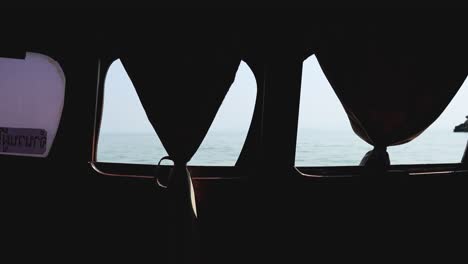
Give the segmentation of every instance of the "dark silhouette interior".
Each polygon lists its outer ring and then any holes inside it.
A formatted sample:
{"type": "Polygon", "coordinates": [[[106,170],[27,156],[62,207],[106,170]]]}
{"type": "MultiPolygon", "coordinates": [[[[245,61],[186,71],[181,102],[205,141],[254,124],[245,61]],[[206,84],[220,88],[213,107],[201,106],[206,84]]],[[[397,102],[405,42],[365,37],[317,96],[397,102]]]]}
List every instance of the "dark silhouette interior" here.
{"type": "Polygon", "coordinates": [[[464,215],[468,170],[467,151],[457,164],[391,165],[386,150],[387,146],[408,142],[422,133],[443,111],[468,75],[468,48],[466,10],[300,9],[160,9],[148,10],[126,9],[63,9],[37,10],[28,9],[5,12],[1,19],[0,57],[22,58],[27,50],[45,54],[59,62],[66,76],[65,104],[55,142],[47,158],[33,158],[1,155],[3,236],[6,247],[49,259],[64,255],[68,259],[121,259],[125,256],[133,262],[149,258],[156,263],[230,263],[283,260],[290,263],[314,260],[319,257],[351,256],[376,254],[382,258],[404,254],[413,244],[438,246],[451,231],[459,233],[466,224],[464,215]],[[365,156],[360,166],[304,168],[300,172],[294,168],[302,68],[302,61],[312,54],[316,56],[326,76],[344,106],[356,133],[376,148],[365,156]],[[155,166],[100,163],[94,160],[101,116],[103,81],[109,66],[116,58],[121,60],[131,79],[150,121],[174,163],[159,170],[158,176],[169,179],[167,189],[159,188],[153,178],[155,166]],[[235,167],[192,167],[186,172],[186,163],[197,150],[233,80],[241,59],[247,63],[255,75],[258,89],[253,119],[241,154],[235,167]],[[190,210],[190,174],[192,178],[197,202],[197,220],[190,210]],[[141,178],[107,176],[94,169],[104,172],[150,176],[141,178]]]}

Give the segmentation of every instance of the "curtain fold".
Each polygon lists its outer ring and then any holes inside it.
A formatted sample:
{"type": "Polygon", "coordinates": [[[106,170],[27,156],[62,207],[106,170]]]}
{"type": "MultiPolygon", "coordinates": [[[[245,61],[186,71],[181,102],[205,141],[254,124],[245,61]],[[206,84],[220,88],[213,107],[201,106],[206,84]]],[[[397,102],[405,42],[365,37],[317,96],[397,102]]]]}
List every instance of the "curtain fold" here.
{"type": "Polygon", "coordinates": [[[181,263],[192,262],[196,249],[196,243],[194,243],[195,223],[197,216],[192,183],[186,166],[202,142],[224,98],[233,82],[240,62],[240,58],[233,45],[234,41],[228,35],[224,35],[217,32],[196,27],[184,26],[179,29],[159,33],[159,42],[145,43],[148,39],[140,40],[132,38],[135,43],[121,55],[121,60],[135,88],[149,120],[174,164],[168,184],[168,190],[170,226],[170,263],[181,263]]]}
{"type": "Polygon", "coordinates": [[[156,56],[148,54],[132,54],[122,58],[122,62],[134,85],[150,122],[154,128],[168,153],[177,164],[187,163],[195,153],[206,134],[228,90],[234,79],[240,59],[235,57],[230,57],[222,52],[208,51],[198,53],[186,54],[185,52],[179,56],[172,54],[165,59],[163,54],[156,56]]]}
{"type": "Polygon", "coordinates": [[[327,78],[344,107],[354,132],[368,143],[374,146],[374,150],[366,154],[360,165],[383,167],[390,165],[387,147],[406,143],[417,137],[437,119],[455,95],[466,78],[468,71],[467,43],[463,35],[465,31],[461,25],[453,24],[430,24],[423,21],[416,23],[409,23],[400,25],[379,23],[363,25],[352,24],[331,26],[322,32],[316,56],[327,78]]]}

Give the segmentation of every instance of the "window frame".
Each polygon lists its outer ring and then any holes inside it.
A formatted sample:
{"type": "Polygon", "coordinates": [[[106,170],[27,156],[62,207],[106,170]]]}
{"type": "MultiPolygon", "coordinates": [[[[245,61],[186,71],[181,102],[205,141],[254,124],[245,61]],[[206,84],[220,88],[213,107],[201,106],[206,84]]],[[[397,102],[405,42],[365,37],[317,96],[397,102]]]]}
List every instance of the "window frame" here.
{"type": "MultiPolygon", "coordinates": [[[[410,174],[421,175],[429,173],[440,174],[462,171],[463,173],[468,167],[468,141],[463,155],[460,158],[460,162],[456,163],[422,163],[400,164],[391,164],[388,170],[399,170],[406,169],[410,174]]],[[[339,171],[344,172],[343,169],[348,170],[346,174],[359,172],[362,166],[356,165],[345,165],[341,166],[294,166],[294,167],[298,173],[306,177],[307,173],[310,176],[315,175],[319,176],[334,175],[339,171]],[[323,170],[329,168],[329,173],[323,170]]],[[[303,61],[303,66],[305,61],[315,56],[314,53],[306,57],[303,61]]],[[[305,89],[302,85],[302,76],[301,79],[301,97],[302,95],[302,89],[305,89]]],[[[296,136],[299,129],[297,125],[296,132],[296,136]]],[[[296,143],[296,155],[297,153],[297,141],[296,143]]],[[[468,76],[465,82],[468,83],[468,76]]]]}
{"type": "MultiPolygon", "coordinates": [[[[133,164],[113,162],[99,162],[96,160],[97,154],[97,144],[99,139],[100,127],[102,119],[105,78],[111,65],[119,57],[106,57],[98,59],[98,75],[96,89],[96,98],[91,161],[89,163],[92,169],[100,175],[115,177],[122,177],[146,180],[153,180],[157,165],[143,164],[133,164]]],[[[321,182],[335,182],[337,178],[353,178],[360,175],[364,167],[356,165],[354,166],[292,166],[291,171],[294,176],[307,180],[313,181],[318,180],[321,182]]],[[[411,176],[443,176],[464,174],[468,174],[468,161],[466,158],[464,162],[456,163],[430,164],[418,164],[390,165],[389,171],[399,171],[404,170],[411,176]]],[[[232,166],[187,166],[194,180],[242,180],[251,171],[243,166],[236,165],[232,166]]],[[[257,145],[253,142],[248,142],[246,137],[238,161],[246,150],[258,152],[258,149],[254,150],[257,145]]],[[[257,98],[263,98],[264,89],[257,88],[257,98]]],[[[251,122],[247,136],[251,133],[251,129],[255,126],[251,122]]],[[[463,156],[468,157],[468,145],[463,156]]],[[[163,165],[159,168],[169,168],[172,166],[167,165],[163,165]]],[[[256,100],[256,106],[261,100],[256,100]]],[[[262,117],[258,122],[263,123],[262,117]]],[[[248,62],[244,60],[249,66],[253,72],[248,62]]],[[[298,128],[296,126],[296,136],[298,128]]]]}
{"type": "MultiPolygon", "coordinates": [[[[154,179],[155,168],[160,167],[164,168],[172,166],[164,165],[159,166],[155,164],[139,164],[112,162],[101,162],[97,161],[98,145],[104,108],[105,84],[105,80],[111,65],[120,58],[117,56],[110,56],[98,59],[96,94],[96,98],[93,130],[91,159],[89,163],[92,169],[96,172],[102,175],[116,177],[123,177],[139,179],[154,179]]],[[[253,149],[255,145],[251,140],[249,143],[247,139],[253,126],[253,112],[251,122],[247,131],[245,140],[234,166],[212,166],[190,165],[187,166],[191,174],[193,179],[225,179],[230,180],[243,178],[235,175],[243,175],[234,173],[240,171],[243,166],[236,165],[244,153],[245,149],[249,150],[253,149]],[[213,174],[219,176],[205,176],[213,174]]],[[[256,98],[254,108],[255,111],[259,96],[259,90],[257,86],[256,98]]],[[[250,69],[253,72],[252,68],[244,61],[250,69]]],[[[258,82],[255,83],[258,87],[258,82]]],[[[252,75],[256,78],[255,74],[252,75]]]]}

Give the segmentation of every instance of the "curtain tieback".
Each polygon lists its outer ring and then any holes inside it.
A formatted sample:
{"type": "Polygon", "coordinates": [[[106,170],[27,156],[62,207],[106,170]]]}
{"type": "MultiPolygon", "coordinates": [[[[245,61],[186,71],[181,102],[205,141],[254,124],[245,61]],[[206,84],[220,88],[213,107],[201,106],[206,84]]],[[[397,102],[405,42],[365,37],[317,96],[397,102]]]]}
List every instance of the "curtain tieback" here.
{"type": "Polygon", "coordinates": [[[374,146],[374,149],[366,153],[360,164],[362,166],[378,168],[387,168],[390,164],[389,156],[388,155],[386,146],[374,146]]]}
{"type": "MultiPolygon", "coordinates": [[[[160,176],[159,169],[160,171],[161,162],[164,160],[170,160],[174,162],[174,159],[172,157],[168,156],[163,156],[159,161],[157,165],[156,173],[154,175],[154,179],[157,185],[158,186],[164,189],[167,189],[168,186],[160,181],[160,176]]],[[[165,181],[168,182],[168,181],[169,180],[165,181]]]]}

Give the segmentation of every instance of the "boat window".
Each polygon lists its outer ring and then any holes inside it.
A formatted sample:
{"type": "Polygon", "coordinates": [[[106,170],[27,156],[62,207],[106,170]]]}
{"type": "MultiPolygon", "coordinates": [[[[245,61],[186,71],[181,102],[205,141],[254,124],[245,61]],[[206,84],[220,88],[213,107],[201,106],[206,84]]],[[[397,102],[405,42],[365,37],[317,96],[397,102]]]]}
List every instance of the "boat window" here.
{"type": "Polygon", "coordinates": [[[458,92],[444,111],[436,121],[418,137],[411,142],[401,145],[389,147],[388,150],[392,164],[423,164],[446,163],[460,163],[468,140],[468,130],[459,129],[466,132],[454,132],[456,126],[467,123],[466,129],[468,129],[468,124],[467,120],[468,116],[468,82],[466,79],[458,92]]]}
{"type": "Polygon", "coordinates": [[[58,62],[47,56],[39,53],[27,52],[24,59],[0,58],[0,154],[9,155],[40,157],[47,157],[52,147],[59,124],[63,109],[65,92],[65,76],[58,62]]]}
{"type": "Polygon", "coordinates": [[[253,73],[247,64],[241,61],[235,79],[228,92],[205,138],[192,159],[188,164],[195,165],[234,166],[239,156],[247,136],[248,131],[252,120],[255,105],[257,89],[256,84],[256,80],[253,73]]]}
{"type": "MultiPolygon", "coordinates": [[[[322,71],[314,55],[304,61],[302,83],[296,154],[296,166],[308,166],[312,167],[329,166],[357,166],[366,152],[373,148],[354,133],[344,109],[331,86],[322,71]]],[[[388,147],[388,151],[392,165],[405,164],[425,164],[460,163],[468,138],[468,133],[454,133],[455,126],[464,123],[468,114],[468,81],[465,81],[456,96],[437,120],[417,138],[410,142],[402,145],[388,147]]]]}
{"type": "Polygon", "coordinates": [[[159,138],[155,132],[146,115],[135,89],[120,60],[116,60],[110,66],[107,73],[104,86],[104,93],[100,131],[97,149],[96,161],[103,162],[126,163],[141,164],[154,164],[158,162],[160,158],[166,156],[167,154],[159,138]]]}
{"type": "MultiPolygon", "coordinates": [[[[167,153],[147,117],[141,104],[134,87],[120,60],[116,60],[109,68],[105,81],[102,119],[97,151],[97,162],[103,162],[145,164],[155,164],[167,153]]],[[[256,98],[256,83],[253,73],[245,63],[241,62],[235,80],[225,98],[206,136],[197,152],[188,164],[193,165],[218,166],[233,166],[237,160],[245,141],[252,117],[256,98]]]]}
{"type": "Polygon", "coordinates": [[[373,147],[362,140],[354,133],[344,109],[331,86],[320,67],[316,57],[312,55],[304,61],[303,66],[297,140],[295,166],[343,166],[358,165],[365,153],[373,148],[373,147]]]}

